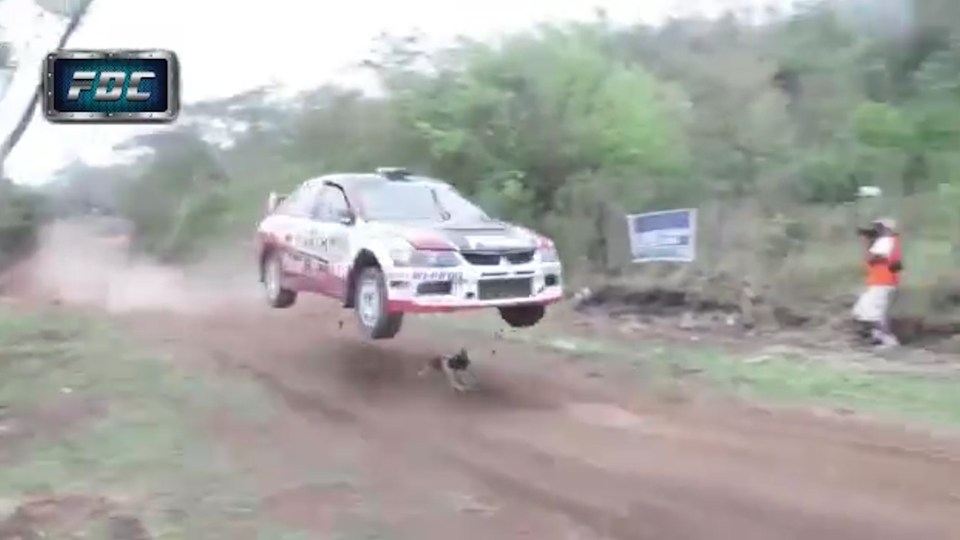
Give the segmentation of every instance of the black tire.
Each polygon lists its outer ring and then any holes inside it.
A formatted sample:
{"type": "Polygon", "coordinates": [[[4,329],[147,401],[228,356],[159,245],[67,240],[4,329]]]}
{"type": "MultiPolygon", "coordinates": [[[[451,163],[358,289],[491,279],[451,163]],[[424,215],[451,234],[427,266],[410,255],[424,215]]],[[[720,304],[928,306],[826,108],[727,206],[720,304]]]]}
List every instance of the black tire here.
{"type": "Polygon", "coordinates": [[[379,267],[370,266],[363,269],[358,276],[354,292],[354,308],[361,331],[367,338],[376,340],[393,338],[398,334],[402,326],[404,313],[389,313],[388,308],[388,296],[384,276],[379,267]],[[368,301],[364,299],[364,295],[368,293],[370,288],[375,288],[375,305],[370,305],[370,312],[365,314],[363,310],[368,306],[368,301]]]}
{"type": "Polygon", "coordinates": [[[502,319],[512,327],[517,328],[525,328],[535,326],[545,316],[546,308],[542,305],[523,305],[519,306],[499,307],[499,312],[502,319]]]}
{"type": "Polygon", "coordinates": [[[280,264],[280,258],[276,253],[272,253],[266,256],[263,271],[263,280],[264,289],[268,303],[271,307],[281,309],[290,307],[295,304],[297,297],[297,292],[282,287],[280,280],[281,271],[280,264]]]}

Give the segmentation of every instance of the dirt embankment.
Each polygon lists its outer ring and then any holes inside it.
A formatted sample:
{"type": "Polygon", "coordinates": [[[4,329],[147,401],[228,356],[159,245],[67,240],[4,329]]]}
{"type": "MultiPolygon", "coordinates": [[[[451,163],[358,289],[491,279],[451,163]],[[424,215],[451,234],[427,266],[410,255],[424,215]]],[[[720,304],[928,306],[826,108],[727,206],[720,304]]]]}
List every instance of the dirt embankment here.
{"type": "MultiPolygon", "coordinates": [[[[635,284],[611,284],[582,289],[575,297],[576,309],[587,316],[608,318],[619,321],[637,319],[645,323],[749,340],[773,340],[798,331],[816,339],[809,340],[833,347],[863,346],[856,338],[856,329],[849,315],[856,298],[853,294],[827,302],[800,305],[787,303],[746,283],[734,284],[708,280],[684,286],[654,285],[639,279],[635,284]]],[[[959,314],[952,318],[944,315],[924,316],[894,312],[891,321],[892,329],[903,345],[913,348],[922,348],[937,352],[960,353],[960,292],[943,291],[941,306],[959,314]]]]}
{"type": "Polygon", "coordinates": [[[175,353],[176,361],[188,368],[250,379],[275,398],[279,411],[264,429],[226,411],[209,426],[257,481],[264,504],[275,517],[310,532],[309,538],[332,538],[339,523],[362,508],[375,508],[383,537],[488,539],[492,538],[808,540],[960,539],[960,442],[852,421],[752,408],[707,398],[665,403],[599,377],[588,378],[563,356],[519,343],[497,342],[453,331],[442,332],[412,320],[401,337],[388,343],[368,344],[356,339],[348,313],[326,302],[307,299],[289,311],[268,310],[248,294],[256,283],[232,290],[228,274],[220,284],[171,274],[121,265],[108,272],[70,242],[73,255],[49,252],[32,277],[61,300],[109,310],[144,343],[175,353]],[[416,375],[429,356],[465,345],[475,351],[481,390],[471,395],[456,395],[435,378],[416,375]],[[351,476],[334,484],[310,476],[319,469],[351,476]],[[89,263],[90,272],[65,273],[72,256],[89,263]],[[96,289],[98,297],[68,294],[96,289]],[[96,288],[109,275],[108,289],[96,288]]]}

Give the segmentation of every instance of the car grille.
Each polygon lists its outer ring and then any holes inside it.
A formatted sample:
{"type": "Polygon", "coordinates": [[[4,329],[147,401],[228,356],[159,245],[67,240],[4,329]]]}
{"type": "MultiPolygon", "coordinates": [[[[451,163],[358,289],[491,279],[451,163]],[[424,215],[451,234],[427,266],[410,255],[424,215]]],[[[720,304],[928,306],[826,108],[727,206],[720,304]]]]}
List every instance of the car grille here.
{"type": "Polygon", "coordinates": [[[478,300],[493,300],[530,297],[532,290],[532,278],[512,278],[510,279],[494,279],[482,280],[478,282],[478,300]]]}
{"type": "Polygon", "coordinates": [[[535,251],[533,250],[524,252],[514,253],[507,254],[506,257],[509,262],[513,264],[523,264],[528,263],[533,260],[534,255],[535,251]]]}
{"type": "Polygon", "coordinates": [[[499,265],[501,256],[497,254],[475,253],[461,253],[464,259],[471,264],[475,265],[494,266],[499,265]]]}
{"type": "Polygon", "coordinates": [[[465,252],[461,253],[464,259],[471,264],[481,266],[495,266],[500,264],[501,258],[505,258],[510,264],[524,264],[532,261],[535,253],[534,249],[529,251],[515,252],[503,254],[497,254],[473,252],[465,252]]]}

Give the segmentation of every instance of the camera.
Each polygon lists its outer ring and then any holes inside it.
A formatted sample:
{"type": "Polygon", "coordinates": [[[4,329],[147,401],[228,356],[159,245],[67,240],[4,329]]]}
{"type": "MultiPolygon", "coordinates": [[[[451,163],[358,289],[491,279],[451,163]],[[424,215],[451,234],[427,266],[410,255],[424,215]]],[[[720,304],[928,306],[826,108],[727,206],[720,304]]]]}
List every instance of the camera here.
{"type": "Polygon", "coordinates": [[[868,227],[859,227],[857,230],[858,235],[864,238],[872,241],[877,239],[881,235],[876,225],[868,227]]]}

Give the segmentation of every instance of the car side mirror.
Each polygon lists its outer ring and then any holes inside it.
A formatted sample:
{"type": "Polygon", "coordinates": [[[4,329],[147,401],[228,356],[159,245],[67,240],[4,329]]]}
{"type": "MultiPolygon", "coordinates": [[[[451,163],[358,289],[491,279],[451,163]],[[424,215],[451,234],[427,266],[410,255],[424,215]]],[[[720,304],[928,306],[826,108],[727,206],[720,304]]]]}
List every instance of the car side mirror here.
{"type": "Polygon", "coordinates": [[[348,210],[342,210],[338,212],[337,218],[340,224],[348,226],[352,226],[356,221],[356,216],[352,211],[348,210]]]}
{"type": "Polygon", "coordinates": [[[266,208],[268,214],[274,212],[280,204],[284,202],[287,196],[274,192],[269,192],[266,208]]]}

